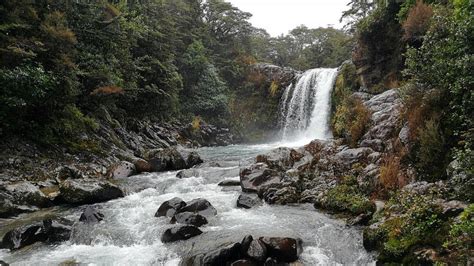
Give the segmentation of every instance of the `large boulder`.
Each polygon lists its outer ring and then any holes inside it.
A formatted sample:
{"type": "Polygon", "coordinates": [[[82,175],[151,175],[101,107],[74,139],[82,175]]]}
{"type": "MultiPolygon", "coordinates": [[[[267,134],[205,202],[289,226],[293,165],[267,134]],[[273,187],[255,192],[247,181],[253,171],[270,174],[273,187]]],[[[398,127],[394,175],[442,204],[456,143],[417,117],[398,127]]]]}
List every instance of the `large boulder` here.
{"type": "Polygon", "coordinates": [[[43,221],[25,225],[16,228],[6,233],[3,238],[0,244],[0,248],[14,250],[19,249],[37,242],[51,243],[55,243],[68,240],[70,238],[72,222],[64,219],[56,220],[52,220],[48,219],[43,221]]]}
{"type": "Polygon", "coordinates": [[[233,262],[240,259],[242,257],[241,252],[241,248],[240,243],[235,243],[227,246],[223,248],[215,250],[202,254],[197,255],[190,258],[184,259],[182,265],[191,266],[198,266],[202,265],[211,266],[215,266],[228,265],[233,262]]]}
{"type": "Polygon", "coordinates": [[[249,168],[242,169],[240,172],[240,182],[242,191],[247,192],[251,192],[256,193],[262,185],[263,186],[268,185],[274,183],[279,183],[281,179],[280,174],[278,171],[269,168],[267,164],[263,163],[252,164],[249,168]]]}
{"type": "Polygon", "coordinates": [[[199,155],[195,152],[190,152],[181,148],[179,149],[175,147],[169,147],[169,148],[154,150],[149,152],[147,157],[152,171],[155,172],[175,170],[185,169],[190,168],[194,166],[203,162],[199,155]]]}
{"type": "Polygon", "coordinates": [[[261,237],[259,240],[265,245],[268,251],[268,256],[274,258],[279,261],[284,262],[289,262],[287,263],[293,262],[297,260],[302,251],[302,241],[299,239],[290,238],[274,237],[261,237]]]}
{"type": "Polygon", "coordinates": [[[0,217],[7,217],[18,214],[23,212],[27,212],[36,211],[40,207],[49,207],[52,203],[51,201],[40,189],[29,182],[25,181],[21,181],[16,183],[4,184],[0,184],[0,197],[2,200],[0,203],[0,217]]]}
{"type": "Polygon", "coordinates": [[[190,212],[183,212],[181,213],[176,213],[171,220],[171,223],[176,223],[192,225],[198,227],[199,227],[208,223],[207,219],[203,216],[199,214],[190,212]]]}
{"type": "Polygon", "coordinates": [[[258,239],[253,239],[244,254],[249,258],[250,258],[255,261],[262,262],[266,261],[267,255],[267,248],[265,244],[260,240],[258,239]]]}
{"type": "Polygon", "coordinates": [[[187,202],[186,206],[183,207],[179,209],[176,213],[180,213],[189,212],[199,214],[207,218],[213,216],[217,215],[217,210],[213,207],[211,203],[205,199],[199,198],[193,200],[189,202],[187,202]]]}
{"type": "Polygon", "coordinates": [[[61,198],[66,202],[72,204],[90,204],[107,201],[118,198],[125,196],[124,195],[123,191],[117,186],[105,180],[82,179],[84,180],[67,180],[60,183],[60,190],[61,198]]]}
{"type": "Polygon", "coordinates": [[[259,155],[255,158],[257,163],[264,163],[273,169],[285,170],[291,168],[293,165],[304,157],[305,155],[293,149],[287,148],[277,148],[263,155],[259,155]]]}
{"type": "Polygon", "coordinates": [[[237,206],[238,208],[242,208],[249,209],[260,204],[261,204],[261,202],[258,198],[252,197],[245,195],[240,195],[237,200],[237,206]]]}
{"type": "Polygon", "coordinates": [[[186,240],[199,235],[203,233],[200,229],[195,226],[190,225],[187,225],[183,226],[179,226],[167,229],[163,234],[160,240],[164,243],[174,242],[182,240],[186,240]]]}
{"type": "Polygon", "coordinates": [[[164,216],[169,217],[173,217],[177,211],[186,206],[186,203],[180,198],[176,197],[162,203],[155,214],[155,217],[160,217],[164,216]]]}

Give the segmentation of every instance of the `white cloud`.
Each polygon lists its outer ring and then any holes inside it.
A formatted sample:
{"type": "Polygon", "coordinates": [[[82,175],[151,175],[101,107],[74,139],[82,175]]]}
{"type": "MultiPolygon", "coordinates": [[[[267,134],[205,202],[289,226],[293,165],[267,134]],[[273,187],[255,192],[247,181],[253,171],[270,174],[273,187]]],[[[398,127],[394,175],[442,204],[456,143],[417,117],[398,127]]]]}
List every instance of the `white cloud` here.
{"type": "Polygon", "coordinates": [[[242,10],[254,14],[250,22],[256,27],[265,29],[273,36],[287,33],[292,29],[303,24],[311,28],[324,27],[330,25],[337,28],[343,27],[339,22],[342,12],[347,9],[347,4],[350,0],[225,0],[242,10]]]}

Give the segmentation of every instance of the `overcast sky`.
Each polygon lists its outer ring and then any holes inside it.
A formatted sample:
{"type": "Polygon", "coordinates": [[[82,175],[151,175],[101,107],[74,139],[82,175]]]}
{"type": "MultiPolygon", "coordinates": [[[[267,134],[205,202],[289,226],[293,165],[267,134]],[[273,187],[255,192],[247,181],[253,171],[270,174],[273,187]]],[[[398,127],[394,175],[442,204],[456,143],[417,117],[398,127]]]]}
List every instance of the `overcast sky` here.
{"type": "Polygon", "coordinates": [[[342,12],[347,9],[347,4],[350,0],[225,0],[242,10],[254,14],[250,22],[256,27],[265,29],[273,36],[277,36],[281,34],[286,34],[292,29],[302,24],[312,28],[332,26],[338,28],[342,27],[339,22],[342,12]]]}

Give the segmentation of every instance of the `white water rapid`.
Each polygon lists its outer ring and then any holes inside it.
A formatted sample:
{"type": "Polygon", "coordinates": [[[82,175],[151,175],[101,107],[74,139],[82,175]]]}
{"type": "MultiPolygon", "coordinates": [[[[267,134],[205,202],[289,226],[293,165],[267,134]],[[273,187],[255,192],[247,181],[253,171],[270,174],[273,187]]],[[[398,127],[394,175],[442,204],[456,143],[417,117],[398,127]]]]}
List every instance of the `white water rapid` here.
{"type": "Polygon", "coordinates": [[[301,146],[308,143],[314,139],[320,139],[324,140],[332,137],[328,121],[330,110],[331,91],[334,85],[337,74],[337,69],[319,68],[306,71],[301,75],[296,83],[287,87],[282,97],[280,108],[280,124],[282,128],[282,143],[289,144],[285,146],[301,146]]]}
{"type": "Polygon", "coordinates": [[[72,240],[53,246],[39,243],[17,251],[0,250],[0,259],[13,265],[178,265],[183,257],[212,250],[229,243],[240,241],[245,235],[266,236],[298,237],[303,240],[304,249],[299,260],[305,265],[360,265],[373,264],[373,257],[362,247],[362,233],[359,229],[347,227],[343,221],[337,220],[319,212],[310,204],[287,206],[264,205],[250,209],[240,209],[236,207],[236,201],[241,192],[240,187],[223,188],[216,184],[225,179],[239,179],[239,168],[251,164],[257,154],[262,154],[277,146],[271,145],[235,145],[226,147],[201,148],[197,150],[207,163],[197,168],[196,177],[181,179],[176,178],[176,172],[152,173],[130,177],[121,181],[120,185],[129,194],[123,198],[93,205],[106,217],[98,224],[85,225],[78,221],[80,215],[85,206],[77,207],[58,207],[31,214],[26,214],[14,219],[0,219],[0,238],[3,230],[17,226],[28,221],[40,220],[46,217],[59,216],[75,221],[72,240]],[[170,224],[168,218],[154,216],[157,209],[163,202],[174,197],[180,197],[186,201],[196,198],[206,198],[217,210],[218,214],[202,227],[203,234],[185,241],[168,244],[162,243],[160,239],[163,232],[174,225],[170,224]]]}

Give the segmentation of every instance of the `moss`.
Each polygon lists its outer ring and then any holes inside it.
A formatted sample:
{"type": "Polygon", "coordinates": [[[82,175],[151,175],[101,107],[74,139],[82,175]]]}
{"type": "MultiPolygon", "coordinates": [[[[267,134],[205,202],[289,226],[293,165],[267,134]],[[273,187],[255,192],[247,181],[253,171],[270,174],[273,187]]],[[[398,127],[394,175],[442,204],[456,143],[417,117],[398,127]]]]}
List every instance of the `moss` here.
{"type": "Polygon", "coordinates": [[[339,212],[343,212],[348,213],[353,215],[366,214],[372,214],[375,210],[375,204],[366,197],[358,192],[356,188],[347,184],[343,184],[331,189],[326,193],[325,199],[318,203],[317,206],[321,207],[328,210],[339,212]]]}

